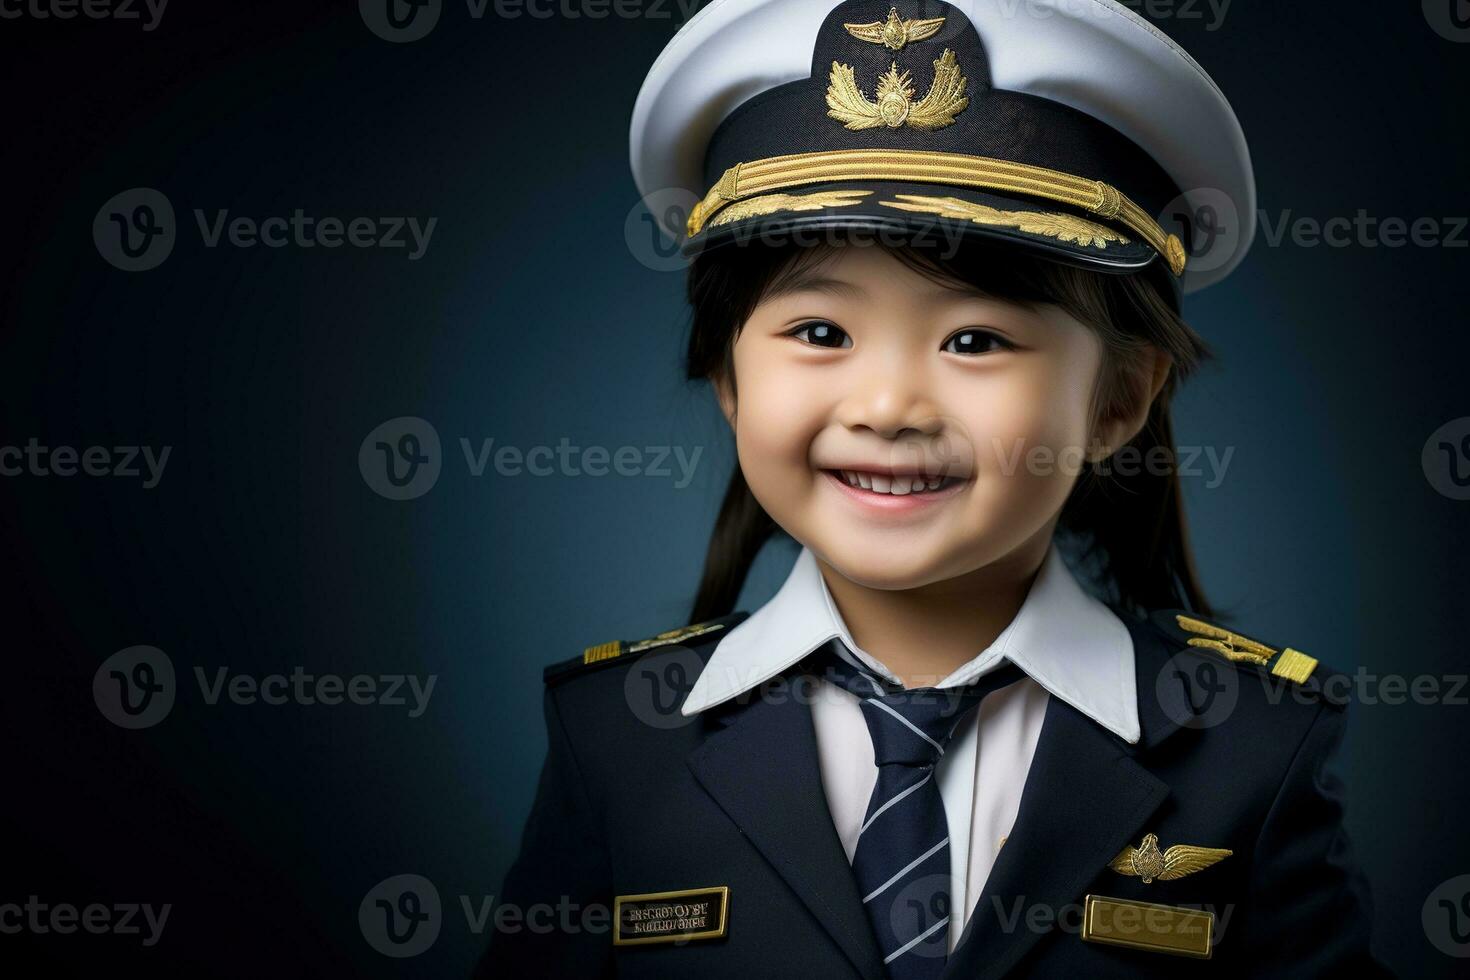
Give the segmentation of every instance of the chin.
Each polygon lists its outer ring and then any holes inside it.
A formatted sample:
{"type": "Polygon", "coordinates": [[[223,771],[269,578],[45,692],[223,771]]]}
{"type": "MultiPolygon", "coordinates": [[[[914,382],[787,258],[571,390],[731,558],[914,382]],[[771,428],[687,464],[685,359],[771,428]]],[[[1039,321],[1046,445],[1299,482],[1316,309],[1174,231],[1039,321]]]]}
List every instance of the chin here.
{"type": "Polygon", "coordinates": [[[950,577],[952,556],[919,541],[903,541],[901,534],[866,540],[855,540],[858,536],[849,532],[846,536],[834,535],[831,544],[815,539],[810,546],[812,551],[848,580],[868,588],[896,591],[917,588],[950,577]]]}

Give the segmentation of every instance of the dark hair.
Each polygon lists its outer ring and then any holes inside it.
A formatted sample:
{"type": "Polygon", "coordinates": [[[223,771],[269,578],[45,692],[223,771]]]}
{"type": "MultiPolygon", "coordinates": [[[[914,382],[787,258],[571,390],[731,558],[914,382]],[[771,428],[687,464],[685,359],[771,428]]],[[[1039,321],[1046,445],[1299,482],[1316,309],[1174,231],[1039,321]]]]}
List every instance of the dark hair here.
{"type": "MultiPolygon", "coordinates": [[[[1104,471],[1087,463],[1063,507],[1058,528],[1106,600],[1134,614],[1172,606],[1209,617],[1215,614],[1203,595],[1191,556],[1177,473],[1169,403],[1176,385],[1212,354],[1201,338],[1180,318],[1162,261],[1134,274],[1107,273],[1051,261],[1023,249],[967,238],[944,253],[926,246],[874,242],[910,267],[931,277],[962,281],[1000,299],[1027,304],[1055,304],[1096,332],[1104,345],[1104,361],[1094,400],[1095,420],[1148,393],[1144,354],[1150,344],[1172,359],[1170,374],[1150,407],[1146,423],[1130,444],[1144,460],[1163,461],[1162,473],[1151,465],[1104,471]]],[[[687,375],[692,381],[726,377],[734,392],[733,349],[737,335],[768,289],[801,272],[845,243],[839,240],[819,247],[754,242],[729,244],[698,255],[688,271],[688,298],[694,311],[687,355],[687,375]]],[[[732,473],[712,534],[690,623],[730,614],[757,552],[779,528],[752,495],[738,465],[732,473]]]]}

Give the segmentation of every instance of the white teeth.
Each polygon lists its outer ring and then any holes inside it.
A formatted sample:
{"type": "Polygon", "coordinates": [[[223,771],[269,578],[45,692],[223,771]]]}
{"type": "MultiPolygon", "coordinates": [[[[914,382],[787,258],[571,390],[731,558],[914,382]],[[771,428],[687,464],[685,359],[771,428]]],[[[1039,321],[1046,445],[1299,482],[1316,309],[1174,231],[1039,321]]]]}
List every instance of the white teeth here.
{"type": "Polygon", "coordinates": [[[937,490],[944,482],[942,476],[927,480],[921,476],[892,476],[848,470],[838,470],[842,477],[849,485],[881,493],[901,495],[937,490]]]}

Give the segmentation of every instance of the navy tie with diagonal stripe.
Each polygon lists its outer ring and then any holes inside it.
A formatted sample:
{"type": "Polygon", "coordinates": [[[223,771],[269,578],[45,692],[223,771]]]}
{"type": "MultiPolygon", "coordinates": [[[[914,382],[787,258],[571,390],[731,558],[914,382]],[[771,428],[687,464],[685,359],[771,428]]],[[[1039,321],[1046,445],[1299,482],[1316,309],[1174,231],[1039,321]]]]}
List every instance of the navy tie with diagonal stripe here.
{"type": "Polygon", "coordinates": [[[853,871],[891,980],[928,980],[939,976],[947,960],[950,907],[950,859],[948,826],[934,769],[952,735],[986,694],[1021,679],[1025,674],[1009,660],[969,685],[952,688],[897,688],[850,664],[831,645],[820,662],[821,675],[857,696],[871,735],[878,774],[852,860],[853,871]]]}

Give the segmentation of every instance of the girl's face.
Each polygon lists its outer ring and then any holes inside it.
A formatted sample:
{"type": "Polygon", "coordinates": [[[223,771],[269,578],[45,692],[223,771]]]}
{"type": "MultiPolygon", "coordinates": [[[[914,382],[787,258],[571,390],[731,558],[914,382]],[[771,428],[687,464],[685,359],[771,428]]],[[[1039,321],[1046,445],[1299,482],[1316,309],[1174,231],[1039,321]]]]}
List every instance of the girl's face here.
{"type": "Polygon", "coordinates": [[[1056,306],[1030,308],[941,285],[906,266],[880,247],[841,247],[778,293],[765,296],[739,333],[733,353],[738,399],[721,379],[715,382],[722,408],[734,429],[740,466],[753,495],[778,524],[846,578],[872,588],[909,589],[947,580],[1029,551],[1038,561],[1081,466],[1113,432],[1090,432],[1093,393],[1102,363],[1102,345],[1095,333],[1056,306]]]}

